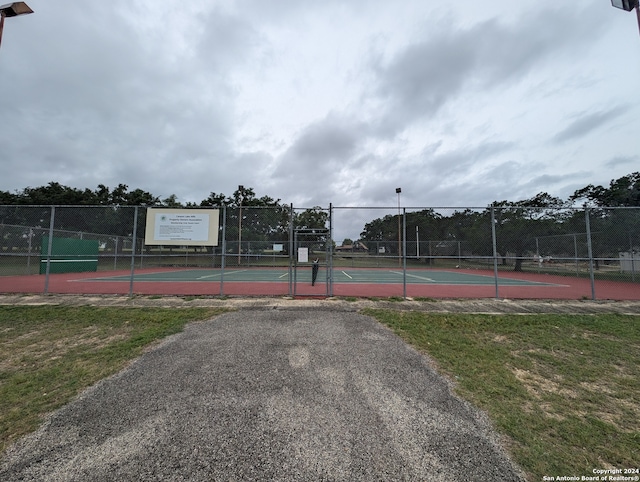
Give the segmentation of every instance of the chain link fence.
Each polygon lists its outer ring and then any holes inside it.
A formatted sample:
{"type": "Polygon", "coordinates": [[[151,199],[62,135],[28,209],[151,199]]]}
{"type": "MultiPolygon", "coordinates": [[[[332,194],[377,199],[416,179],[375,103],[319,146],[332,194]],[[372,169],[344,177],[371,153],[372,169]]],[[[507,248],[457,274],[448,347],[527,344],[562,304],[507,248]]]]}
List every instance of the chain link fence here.
{"type": "MultiPolygon", "coordinates": [[[[341,283],[357,285],[356,273],[377,270],[400,275],[380,282],[366,280],[359,285],[383,284],[385,296],[407,296],[407,275],[417,279],[419,270],[481,272],[495,278],[495,296],[499,298],[502,278],[528,274],[545,275],[589,280],[589,289],[581,296],[596,299],[600,282],[628,283],[638,293],[640,280],[640,208],[549,208],[506,206],[483,208],[320,207],[310,208],[246,206],[219,206],[218,241],[215,245],[145,243],[148,208],[132,206],[19,206],[0,206],[0,292],[24,292],[133,293],[146,292],[166,279],[162,294],[191,293],[205,295],[246,294],[251,295],[334,295],[334,286],[341,283]],[[203,271],[193,279],[151,276],[158,273],[198,271],[203,271]],[[59,274],[76,273],[73,283],[51,283],[59,274]],[[95,282],[112,278],[121,282],[109,285],[95,282]],[[123,289],[123,281],[128,281],[128,289],[123,289]],[[317,280],[311,280],[314,268],[317,280]],[[241,273],[252,275],[243,279],[241,273]]],[[[352,288],[354,294],[366,297],[371,290],[352,288]]]]}

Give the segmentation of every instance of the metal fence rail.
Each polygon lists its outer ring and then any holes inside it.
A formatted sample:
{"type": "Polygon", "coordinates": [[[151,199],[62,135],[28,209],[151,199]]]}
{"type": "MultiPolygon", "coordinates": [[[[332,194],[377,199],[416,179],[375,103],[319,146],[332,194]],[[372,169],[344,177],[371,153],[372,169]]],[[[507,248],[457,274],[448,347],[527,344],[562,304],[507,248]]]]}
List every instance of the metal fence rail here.
{"type": "MultiPolygon", "coordinates": [[[[589,292],[584,297],[598,300],[598,285],[603,282],[627,283],[640,290],[640,208],[566,208],[560,209],[527,207],[447,208],[359,207],[297,208],[290,206],[261,207],[249,206],[219,206],[219,240],[216,246],[145,244],[145,236],[148,208],[137,206],[40,206],[13,205],[0,207],[0,291],[20,291],[22,284],[10,281],[32,277],[43,279],[42,292],[56,292],[50,283],[51,277],[68,266],[78,270],[84,263],[102,277],[106,274],[128,278],[130,296],[141,286],[140,275],[151,271],[201,269],[216,270],[204,278],[213,283],[206,294],[225,295],[234,280],[231,274],[251,270],[282,273],[275,279],[260,280],[260,286],[245,294],[333,296],[338,272],[348,277],[350,270],[382,269],[402,276],[386,283],[386,296],[407,296],[407,274],[419,270],[478,270],[489,273],[495,280],[495,297],[501,297],[501,276],[523,273],[569,277],[589,280],[589,292]],[[305,282],[315,260],[322,290],[309,290],[305,282]]],[[[92,290],[90,283],[82,283],[82,293],[92,290]]],[[[114,285],[113,293],[122,293],[121,285],[114,285]]],[[[101,284],[100,292],[110,289],[101,284]]]]}

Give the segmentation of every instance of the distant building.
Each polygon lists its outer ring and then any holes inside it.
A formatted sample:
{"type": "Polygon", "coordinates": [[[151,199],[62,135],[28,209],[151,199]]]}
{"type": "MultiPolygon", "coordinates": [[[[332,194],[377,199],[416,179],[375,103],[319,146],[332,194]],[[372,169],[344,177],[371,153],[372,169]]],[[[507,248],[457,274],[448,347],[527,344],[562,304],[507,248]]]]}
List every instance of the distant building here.
{"type": "Polygon", "coordinates": [[[620,268],[621,272],[640,272],[640,253],[632,252],[619,252],[620,260],[620,268]]]}

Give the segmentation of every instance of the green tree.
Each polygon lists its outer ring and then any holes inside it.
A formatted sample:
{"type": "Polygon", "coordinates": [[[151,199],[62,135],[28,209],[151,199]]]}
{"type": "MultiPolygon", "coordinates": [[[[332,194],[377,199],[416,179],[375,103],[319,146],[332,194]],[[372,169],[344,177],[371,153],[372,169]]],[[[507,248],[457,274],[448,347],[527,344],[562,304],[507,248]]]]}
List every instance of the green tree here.
{"type": "Polygon", "coordinates": [[[370,252],[378,253],[380,248],[384,248],[385,252],[390,253],[397,250],[398,230],[397,216],[389,215],[385,215],[384,217],[375,219],[365,224],[364,228],[360,235],[361,240],[369,247],[370,252]]]}
{"type": "Polygon", "coordinates": [[[329,212],[319,206],[312,207],[314,208],[307,209],[294,216],[294,229],[304,231],[304,236],[299,236],[298,239],[305,242],[312,252],[324,250],[327,242],[329,242],[328,229],[329,212]]]}
{"type": "Polygon", "coordinates": [[[640,207],[640,172],[635,172],[611,181],[608,187],[590,185],[574,192],[570,199],[575,202],[584,201],[586,207],[590,206],[589,211],[589,216],[591,228],[591,239],[596,269],[600,267],[601,259],[605,262],[618,259],[620,252],[635,251],[640,250],[640,210],[628,208],[633,207],[640,207]]]}
{"type": "Polygon", "coordinates": [[[212,191],[209,196],[205,199],[201,201],[200,206],[203,207],[220,207],[226,204],[226,197],[223,193],[218,194],[212,191]]]}
{"type": "Polygon", "coordinates": [[[515,258],[514,271],[522,271],[522,262],[526,253],[535,251],[535,237],[546,236],[562,233],[563,222],[566,218],[567,212],[561,210],[568,207],[568,203],[559,198],[550,195],[546,193],[540,193],[532,198],[525,200],[511,203],[506,201],[492,203],[487,215],[493,207],[496,226],[496,244],[498,253],[502,256],[505,264],[507,254],[513,254],[515,258]]]}
{"type": "Polygon", "coordinates": [[[175,194],[171,194],[171,195],[161,201],[161,203],[163,207],[172,208],[180,208],[185,207],[177,200],[177,196],[175,194]]]}
{"type": "Polygon", "coordinates": [[[570,200],[574,202],[582,200],[603,207],[640,207],[640,172],[635,172],[615,180],[611,181],[608,188],[601,186],[595,186],[591,184],[581,189],[575,191],[570,200]]]}

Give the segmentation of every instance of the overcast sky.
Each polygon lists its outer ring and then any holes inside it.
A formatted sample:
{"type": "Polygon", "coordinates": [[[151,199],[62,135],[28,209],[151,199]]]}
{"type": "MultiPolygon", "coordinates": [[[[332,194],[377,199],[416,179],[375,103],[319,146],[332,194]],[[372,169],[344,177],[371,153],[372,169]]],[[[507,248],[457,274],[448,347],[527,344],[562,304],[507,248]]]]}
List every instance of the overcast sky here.
{"type": "Polygon", "coordinates": [[[240,184],[296,206],[396,206],[396,187],[402,187],[402,206],[485,206],[495,200],[518,201],[543,191],[564,198],[587,184],[608,185],[609,181],[640,169],[639,118],[640,40],[635,14],[613,8],[609,0],[483,0],[429,1],[421,0],[191,0],[119,0],[80,2],[76,0],[27,0],[35,14],[6,20],[0,53],[0,190],[13,191],[54,182],[77,188],[116,187],[120,182],[164,198],[174,193],[180,202],[199,202],[213,192],[230,195],[240,184]]]}

